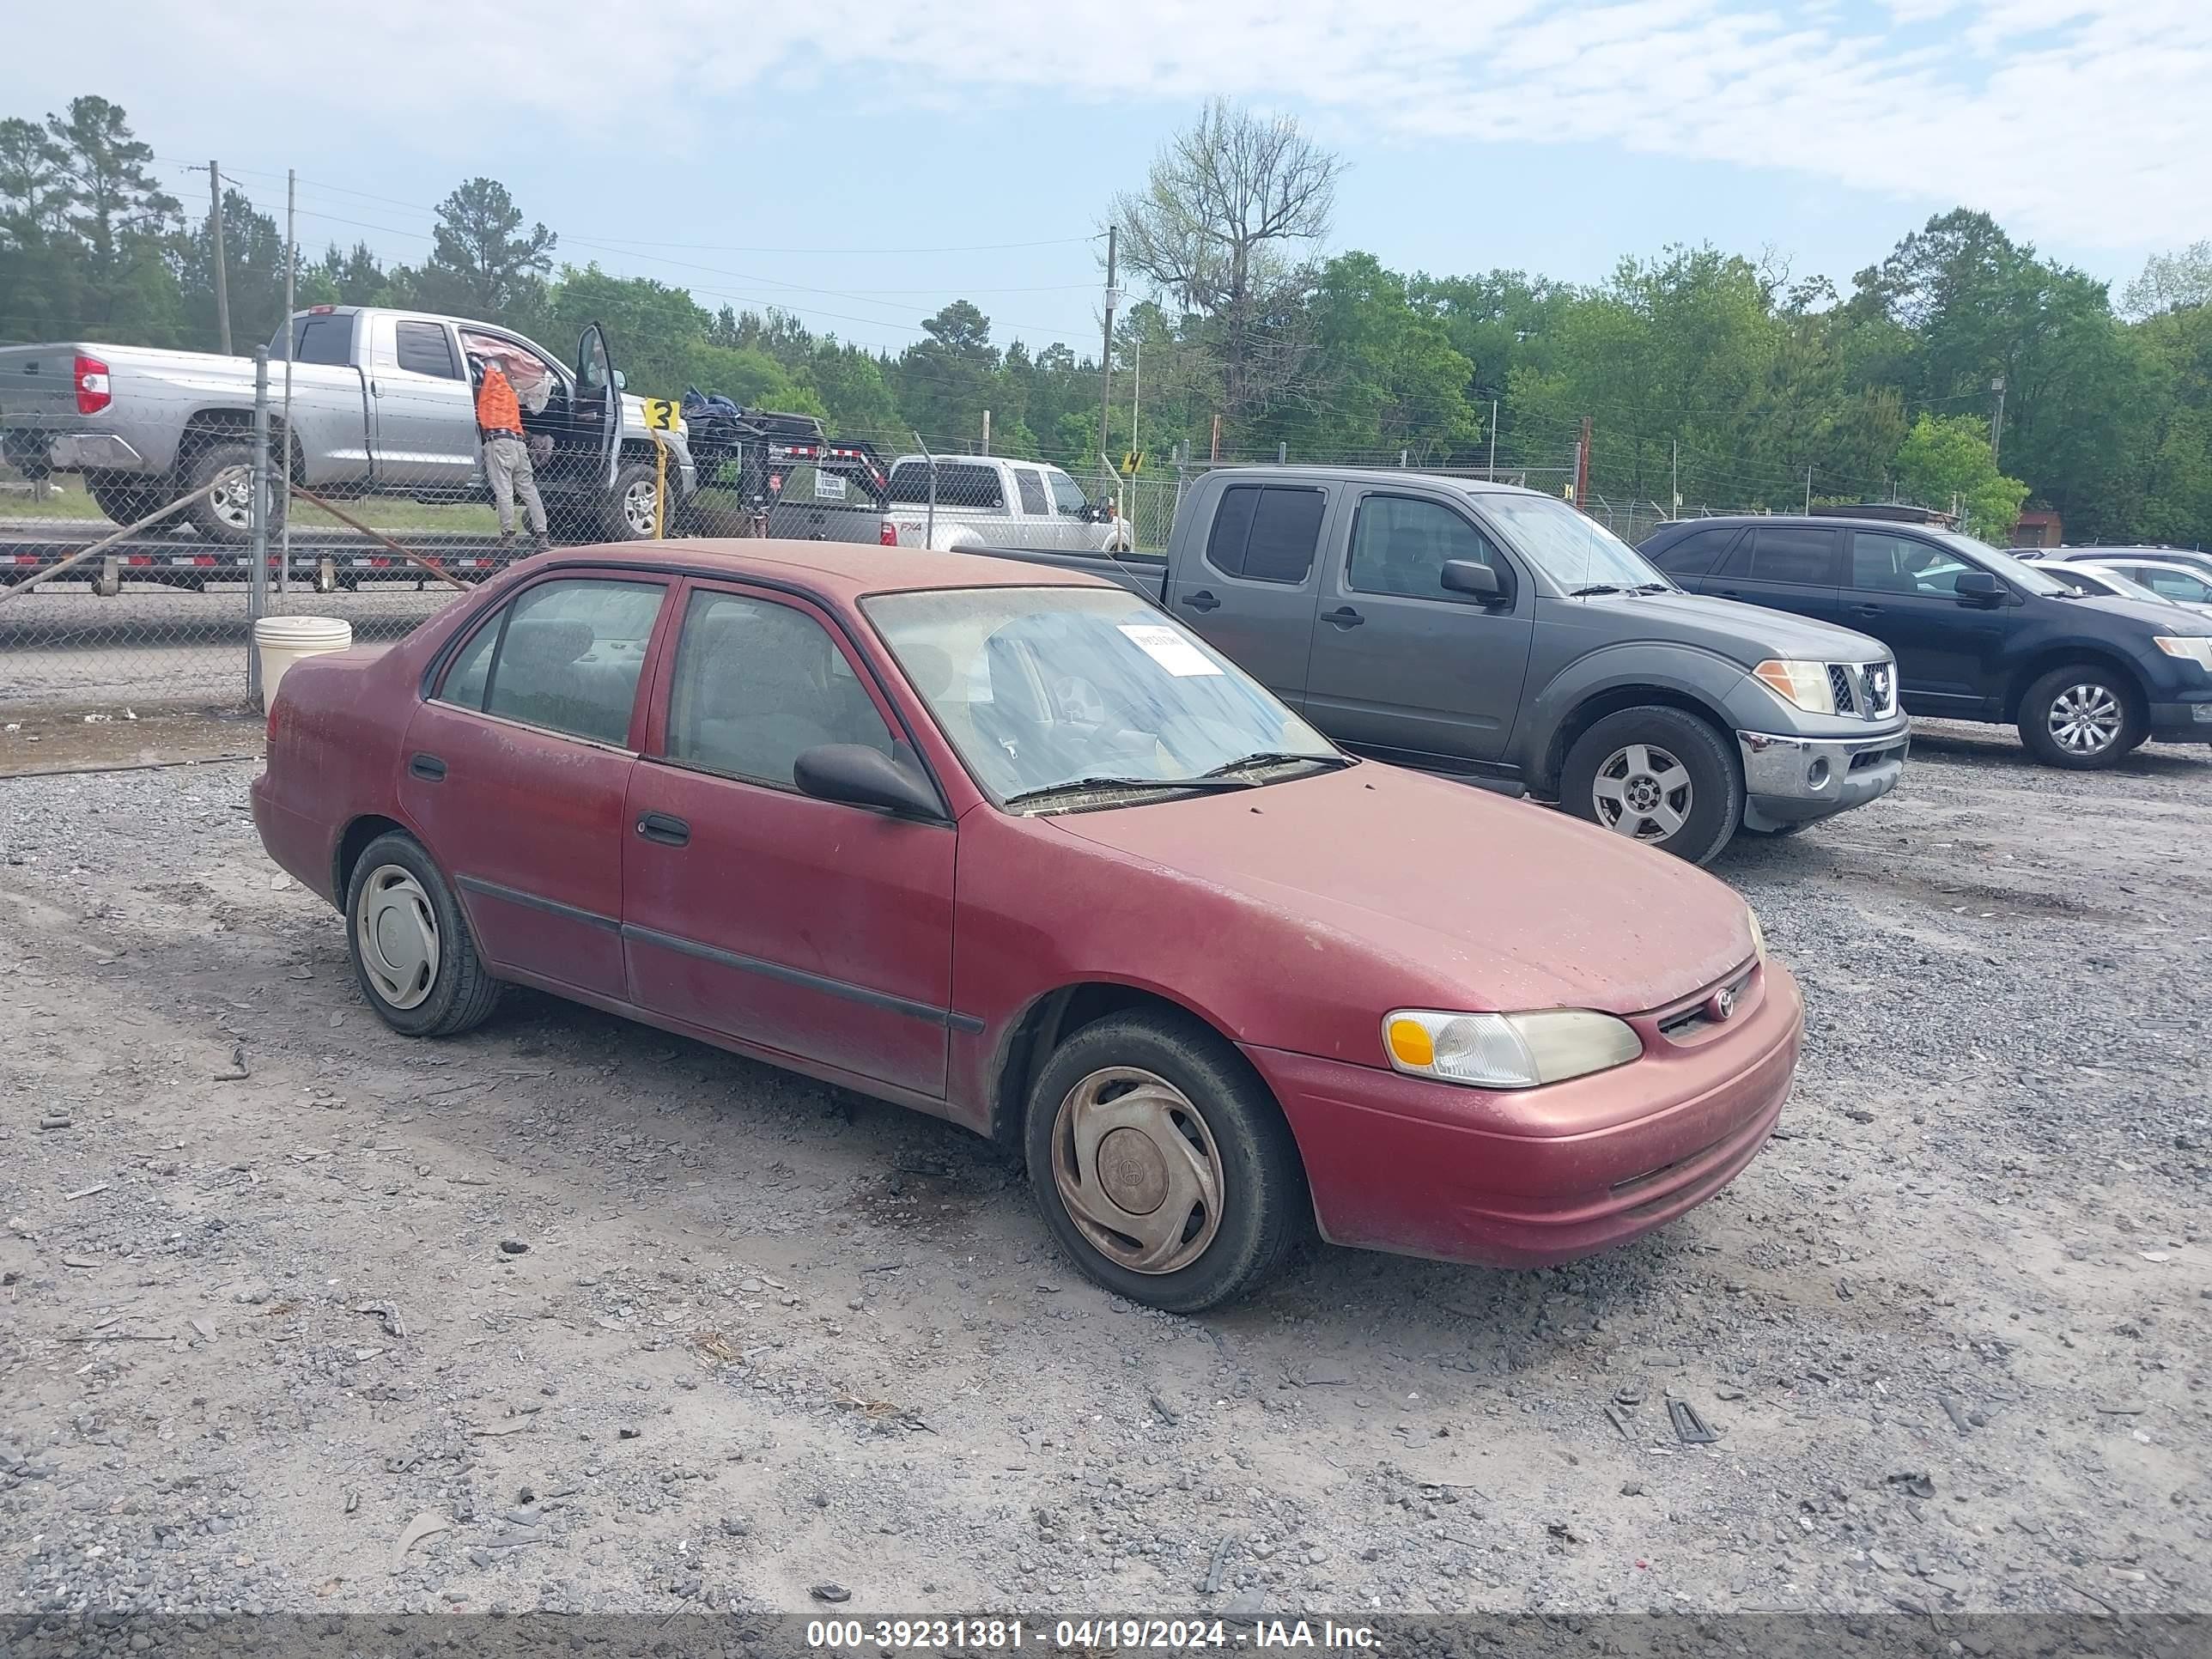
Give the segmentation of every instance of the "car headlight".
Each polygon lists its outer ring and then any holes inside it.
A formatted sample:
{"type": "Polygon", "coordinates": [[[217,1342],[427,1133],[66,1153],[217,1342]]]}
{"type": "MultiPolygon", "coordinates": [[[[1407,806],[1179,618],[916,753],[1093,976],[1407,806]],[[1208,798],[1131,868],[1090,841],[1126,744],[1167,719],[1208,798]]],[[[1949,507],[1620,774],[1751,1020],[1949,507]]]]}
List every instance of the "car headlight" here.
{"type": "Polygon", "coordinates": [[[2161,651],[2172,657],[2195,662],[2212,672],[2212,636],[2156,636],[2153,641],[2161,651]]]}
{"type": "Polygon", "coordinates": [[[1764,962],[1766,951],[1762,927],[1754,911],[1747,905],[1747,918],[1754,949],[1754,959],[1764,962]]]}
{"type": "Polygon", "coordinates": [[[1383,1023],[1383,1046],[1394,1068],[1402,1073],[1490,1089],[1527,1089],[1618,1066],[1642,1055],[1642,1042],[1632,1028],[1613,1016],[1592,1011],[1563,1010],[1510,1014],[1401,1010],[1388,1014],[1383,1023]]]}
{"type": "Polygon", "coordinates": [[[1826,663],[1793,659],[1768,659],[1761,662],[1752,671],[1753,677],[1786,702],[1803,711],[1820,714],[1834,714],[1836,704],[1826,663]]]}

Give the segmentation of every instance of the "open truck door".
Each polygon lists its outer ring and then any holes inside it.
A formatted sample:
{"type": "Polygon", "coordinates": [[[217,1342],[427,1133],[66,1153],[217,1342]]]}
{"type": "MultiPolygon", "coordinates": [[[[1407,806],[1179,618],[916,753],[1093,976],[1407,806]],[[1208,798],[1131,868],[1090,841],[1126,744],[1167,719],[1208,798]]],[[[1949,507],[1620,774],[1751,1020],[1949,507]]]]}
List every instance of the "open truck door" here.
{"type": "Polygon", "coordinates": [[[586,326],[580,336],[577,351],[577,416],[580,427],[596,416],[599,424],[599,485],[604,489],[613,489],[620,450],[623,413],[622,381],[611,362],[602,326],[595,322],[586,326]]]}

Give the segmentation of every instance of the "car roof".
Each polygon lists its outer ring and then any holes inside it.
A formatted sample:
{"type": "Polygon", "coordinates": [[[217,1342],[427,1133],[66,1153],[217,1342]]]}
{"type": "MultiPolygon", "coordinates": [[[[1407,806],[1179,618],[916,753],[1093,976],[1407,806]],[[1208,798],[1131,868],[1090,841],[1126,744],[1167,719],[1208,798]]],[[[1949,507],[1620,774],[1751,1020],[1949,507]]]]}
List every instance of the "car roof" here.
{"type": "Polygon", "coordinates": [[[1947,526],[1905,520],[1820,514],[1741,514],[1711,515],[1662,521],[1652,533],[1711,527],[1737,527],[1762,525],[1790,527],[1839,528],[1852,527],[1867,528],[1889,533],[1916,532],[1946,534],[1947,526]]]}
{"type": "Polygon", "coordinates": [[[1285,462],[1223,465],[1210,469],[1204,476],[1223,477],[1228,483],[1263,483],[1279,479],[1293,483],[1330,482],[1428,486],[1457,489],[1474,495],[1533,495],[1547,500],[1559,499],[1547,492],[1504,483],[1447,473],[1304,463],[1285,462]]]}
{"type": "Polygon", "coordinates": [[[709,579],[741,580],[754,578],[799,586],[846,600],[881,592],[970,587],[1114,587],[1118,585],[1083,571],[980,555],[852,543],[774,538],[690,538],[562,549],[546,557],[555,562],[664,568],[676,567],[709,579]]]}

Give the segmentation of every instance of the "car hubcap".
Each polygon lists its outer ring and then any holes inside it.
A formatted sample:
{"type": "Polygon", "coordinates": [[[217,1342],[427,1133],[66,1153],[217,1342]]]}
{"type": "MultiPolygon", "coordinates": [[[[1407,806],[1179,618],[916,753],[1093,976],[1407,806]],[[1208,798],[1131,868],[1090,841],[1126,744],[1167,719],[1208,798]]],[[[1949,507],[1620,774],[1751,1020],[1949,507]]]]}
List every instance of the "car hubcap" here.
{"type": "Polygon", "coordinates": [[[1094,1073],[1077,1083],[1060,1104],[1053,1133],[1053,1171],[1058,1196],[1087,1241],[1114,1263],[1139,1273],[1165,1275],[1188,1267],[1205,1254],[1218,1231],[1224,1182],[1219,1153],[1204,1118],[1183,1093],[1155,1073],[1117,1066],[1094,1073]]]}
{"type": "Polygon", "coordinates": [[[657,487],[649,481],[640,480],[629,486],[623,498],[624,516],[630,530],[639,537],[651,537],[655,528],[657,501],[657,487]]]}
{"type": "Polygon", "coordinates": [[[2054,742],[2069,752],[2083,756],[2099,754],[2116,743],[2123,721],[2123,711],[2116,696],[2107,688],[2093,683],[2069,686],[2054,700],[2047,716],[2047,728],[2054,742]]]}
{"type": "Polygon", "coordinates": [[[209,501],[216,518],[230,528],[243,531],[252,529],[252,469],[243,465],[218,472],[209,490],[209,501]]]}
{"type": "Polygon", "coordinates": [[[380,999],[397,1010],[413,1009],[428,998],[438,975],[441,951],[435,912],[423,887],[413,874],[399,866],[385,865],[374,871],[364,884],[356,913],[356,933],[359,952],[369,980],[380,999]]]}
{"type": "Polygon", "coordinates": [[[1591,788],[1596,822],[1613,832],[1648,842],[1665,842],[1682,829],[1692,808],[1693,791],[1689,774],[1679,758],[1657,745],[1634,744],[1620,748],[1599,768],[1591,788]]]}

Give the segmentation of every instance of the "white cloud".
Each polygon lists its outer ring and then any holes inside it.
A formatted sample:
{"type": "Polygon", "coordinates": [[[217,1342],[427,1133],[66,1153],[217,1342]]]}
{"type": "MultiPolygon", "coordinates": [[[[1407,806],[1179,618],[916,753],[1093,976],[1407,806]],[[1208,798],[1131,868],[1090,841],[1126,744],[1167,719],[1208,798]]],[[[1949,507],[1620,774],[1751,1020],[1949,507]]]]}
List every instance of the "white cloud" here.
{"type": "MultiPolygon", "coordinates": [[[[144,131],[157,132],[195,100],[217,100],[219,118],[253,111],[267,136],[304,114],[356,123],[370,140],[404,124],[417,145],[427,124],[449,126],[461,161],[488,96],[547,130],[550,143],[656,144],[642,112],[695,110],[796,85],[860,100],[875,112],[1030,102],[1192,104],[1214,92],[1297,108],[1407,144],[1561,142],[1776,170],[1935,206],[1968,202],[2030,235],[2108,247],[2178,245],[2212,227],[2212,7],[2201,0],[1888,0],[1884,12],[1745,0],[1067,0],[1049,10],[1023,0],[820,0],[802,8],[676,0],[623,5],[543,0],[522,9],[487,0],[403,0],[315,17],[295,0],[235,0],[223,7],[143,0],[106,9],[96,64],[144,131]]],[[[70,63],[78,26],[56,8],[11,27],[23,62],[70,63]]]]}

